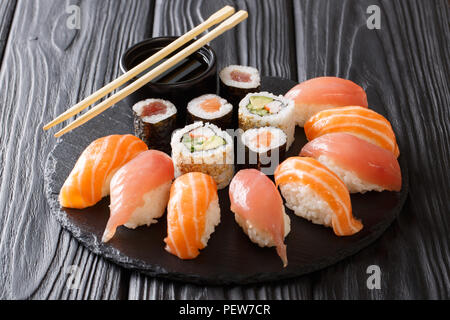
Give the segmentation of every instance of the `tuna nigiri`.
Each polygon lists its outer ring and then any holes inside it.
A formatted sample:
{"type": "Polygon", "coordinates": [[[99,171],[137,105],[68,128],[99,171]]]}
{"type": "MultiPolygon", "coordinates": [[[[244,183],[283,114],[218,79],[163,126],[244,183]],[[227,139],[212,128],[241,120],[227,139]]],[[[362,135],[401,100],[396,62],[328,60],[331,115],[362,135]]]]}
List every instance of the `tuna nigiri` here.
{"type": "Polygon", "coordinates": [[[207,243],[216,226],[220,223],[220,210],[217,191],[217,186],[213,178],[206,174],[198,172],[191,172],[178,177],[174,182],[170,191],[170,198],[167,211],[167,236],[164,240],[168,252],[182,259],[194,259],[199,255],[199,251],[207,246],[207,243]]]}
{"type": "Polygon", "coordinates": [[[130,135],[110,135],[94,141],[84,150],[64,184],[60,192],[59,199],[61,206],[69,208],[83,209],[94,205],[104,197],[110,194],[110,181],[114,173],[123,165],[132,159],[140,153],[148,149],[145,143],[137,137],[130,135]]]}
{"type": "Polygon", "coordinates": [[[397,159],[392,152],[350,134],[344,133],[330,133],[322,136],[313,140],[304,146],[300,154],[302,156],[313,157],[326,166],[341,178],[351,193],[363,193],[369,191],[381,191],[385,190],[394,191],[400,191],[402,183],[401,171],[397,159]]]}
{"type": "Polygon", "coordinates": [[[231,209],[235,214],[235,219],[252,241],[262,247],[266,246],[270,247],[275,246],[278,254],[286,268],[288,262],[284,239],[290,231],[290,220],[285,211],[282,199],[277,189],[272,181],[265,175],[259,171],[254,169],[246,169],[238,172],[233,179],[230,185],[229,192],[231,203],[231,209]]]}
{"type": "Polygon", "coordinates": [[[296,121],[299,126],[303,127],[306,121],[317,112],[336,107],[353,105],[357,106],[368,107],[366,92],[359,86],[350,80],[334,77],[320,77],[308,80],[301,83],[292,88],[284,97],[295,101],[296,121]]]}
{"type": "Polygon", "coordinates": [[[314,159],[303,157],[291,157],[279,165],[275,173],[275,181],[286,201],[287,207],[294,211],[295,214],[308,220],[316,224],[320,224],[328,227],[332,226],[334,233],[339,236],[347,236],[352,235],[360,231],[363,227],[362,223],[353,217],[350,196],[346,187],[342,181],[332,172],[323,165],[314,159]]]}
{"type": "Polygon", "coordinates": [[[389,121],[381,115],[369,109],[357,106],[350,106],[346,107],[340,107],[322,111],[314,115],[306,122],[304,127],[307,138],[311,140],[328,133],[343,132],[352,134],[362,139],[366,140],[392,152],[397,158],[399,155],[399,150],[394,132],[389,121]]]}
{"type": "Polygon", "coordinates": [[[169,199],[170,186],[174,177],[174,168],[172,160],[169,156],[162,152],[154,150],[149,150],[141,153],[118,170],[113,177],[110,184],[111,192],[110,216],[103,237],[102,241],[107,243],[114,235],[117,228],[122,225],[133,229],[139,226],[155,223],[163,215],[169,199]]]}

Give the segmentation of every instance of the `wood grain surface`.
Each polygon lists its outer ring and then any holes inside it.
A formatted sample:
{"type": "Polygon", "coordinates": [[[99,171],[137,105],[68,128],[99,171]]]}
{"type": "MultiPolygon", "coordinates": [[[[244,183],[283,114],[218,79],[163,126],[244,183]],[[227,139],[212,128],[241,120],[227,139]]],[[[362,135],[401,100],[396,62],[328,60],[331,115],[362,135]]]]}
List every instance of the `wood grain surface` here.
{"type": "Polygon", "coordinates": [[[99,0],[57,1],[47,0],[0,1],[0,299],[356,299],[421,299],[450,298],[450,207],[449,202],[450,160],[449,28],[450,9],[446,0],[340,1],[326,0],[260,1],[156,0],[99,0]],[[47,156],[55,144],[55,139],[41,130],[43,124],[119,74],[118,58],[129,45],[152,35],[180,35],[226,4],[250,11],[249,20],[211,43],[219,57],[219,68],[230,63],[248,64],[258,67],[264,75],[285,77],[300,81],[316,76],[333,75],[352,79],[367,89],[369,101],[383,101],[379,107],[393,124],[403,154],[407,155],[410,177],[410,194],[403,212],[381,239],[355,256],[324,270],[289,281],[250,286],[204,287],[151,278],[124,270],[94,255],[78,244],[49,214],[43,188],[43,172],[47,156]],[[81,30],[68,29],[66,6],[70,3],[81,7],[81,30]],[[381,268],[381,290],[368,290],[366,267],[376,264],[381,268]],[[369,30],[366,26],[368,5],[378,5],[381,10],[381,30],[369,30]],[[76,265],[81,275],[79,289],[68,289],[69,267],[76,265]]]}

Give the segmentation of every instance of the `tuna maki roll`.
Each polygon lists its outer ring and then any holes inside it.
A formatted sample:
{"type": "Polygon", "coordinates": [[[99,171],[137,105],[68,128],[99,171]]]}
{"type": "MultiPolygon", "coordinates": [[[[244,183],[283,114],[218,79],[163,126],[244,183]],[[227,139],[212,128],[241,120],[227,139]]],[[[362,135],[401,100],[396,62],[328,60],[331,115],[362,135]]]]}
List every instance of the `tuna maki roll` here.
{"type": "Polygon", "coordinates": [[[175,177],[191,172],[201,172],[210,175],[215,181],[219,189],[225,188],[231,180],[234,173],[234,150],[233,139],[227,132],[223,131],[215,125],[199,121],[185,127],[174,132],[171,142],[172,152],[172,157],[175,167],[175,177]]]}
{"type": "Polygon", "coordinates": [[[284,131],[287,137],[287,149],[288,151],[294,140],[295,129],[294,104],[293,100],[286,99],[281,96],[277,96],[267,92],[262,92],[249,94],[239,103],[239,128],[245,131],[252,128],[256,128],[268,126],[276,127],[284,131]]]}
{"type": "Polygon", "coordinates": [[[187,110],[187,119],[188,125],[197,121],[201,121],[208,122],[217,126],[223,129],[228,129],[232,127],[232,116],[233,106],[224,99],[216,95],[212,94],[207,94],[196,98],[192,100],[188,103],[187,110]]]}
{"type": "Polygon", "coordinates": [[[134,116],[134,123],[135,135],[144,141],[150,149],[155,149],[169,153],[170,149],[169,146],[172,132],[176,129],[176,119],[177,109],[171,102],[159,99],[148,99],[137,103],[133,106],[134,116]]]}
{"type": "Polygon", "coordinates": [[[241,142],[245,149],[245,164],[242,168],[249,169],[251,168],[261,170],[266,174],[272,175],[279,164],[284,160],[286,153],[287,136],[281,129],[274,127],[264,127],[260,128],[249,129],[241,135],[241,142]]]}
{"type": "MultiPolygon", "coordinates": [[[[248,93],[256,92],[260,91],[260,83],[261,83],[259,71],[255,68],[246,66],[231,65],[221,70],[219,74],[220,82],[220,95],[229,101],[235,108],[237,110],[239,103],[248,93]]],[[[237,113],[235,110],[233,117],[234,124],[237,125],[237,113]]]]}

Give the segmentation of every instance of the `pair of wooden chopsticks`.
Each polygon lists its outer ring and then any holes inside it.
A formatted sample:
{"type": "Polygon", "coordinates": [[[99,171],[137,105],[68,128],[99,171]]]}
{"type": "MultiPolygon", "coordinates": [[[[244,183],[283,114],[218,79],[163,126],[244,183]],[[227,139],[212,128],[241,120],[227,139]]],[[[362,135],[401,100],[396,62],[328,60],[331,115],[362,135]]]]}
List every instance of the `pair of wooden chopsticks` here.
{"type": "Polygon", "coordinates": [[[152,80],[178,63],[226,31],[232,28],[247,18],[248,14],[246,11],[242,10],[233,15],[235,9],[230,6],[226,6],[215,13],[204,22],[179,38],[140,64],[72,107],[44,126],[43,129],[47,130],[56,125],[70,118],[105,96],[112,91],[146,70],[157,62],[164,58],[210,27],[222,22],[219,26],[187,47],[134,82],[105,100],[96,106],[55,134],[55,137],[59,137],[72,130],[80,126],[139,89],[152,80]]]}

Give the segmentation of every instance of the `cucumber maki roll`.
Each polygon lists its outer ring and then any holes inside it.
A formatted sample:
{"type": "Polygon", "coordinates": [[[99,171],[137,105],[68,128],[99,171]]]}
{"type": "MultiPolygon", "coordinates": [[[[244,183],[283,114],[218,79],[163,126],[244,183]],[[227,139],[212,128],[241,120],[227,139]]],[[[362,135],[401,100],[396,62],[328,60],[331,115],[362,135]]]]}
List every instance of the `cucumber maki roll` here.
{"type": "Polygon", "coordinates": [[[215,181],[219,189],[225,188],[231,180],[234,173],[234,147],[232,137],[226,132],[212,124],[199,121],[185,127],[174,132],[171,142],[172,152],[172,157],[175,167],[175,177],[191,172],[201,172],[210,175],[215,181]]]}
{"type": "Polygon", "coordinates": [[[150,149],[154,149],[170,153],[170,149],[169,146],[172,132],[176,129],[176,121],[177,109],[171,102],[159,99],[148,99],[137,103],[133,106],[135,135],[144,141],[150,149]]]}
{"type": "Polygon", "coordinates": [[[198,121],[208,122],[217,126],[223,129],[228,129],[232,127],[232,115],[233,107],[228,101],[224,99],[219,96],[212,94],[207,94],[196,98],[192,100],[188,103],[187,109],[188,113],[187,120],[188,124],[198,121]]]}
{"type": "Polygon", "coordinates": [[[279,128],[287,135],[287,151],[294,141],[295,128],[294,103],[292,100],[286,99],[282,96],[277,96],[267,92],[261,92],[259,93],[250,93],[239,103],[239,128],[245,131],[249,129],[270,126],[279,128]]]}

